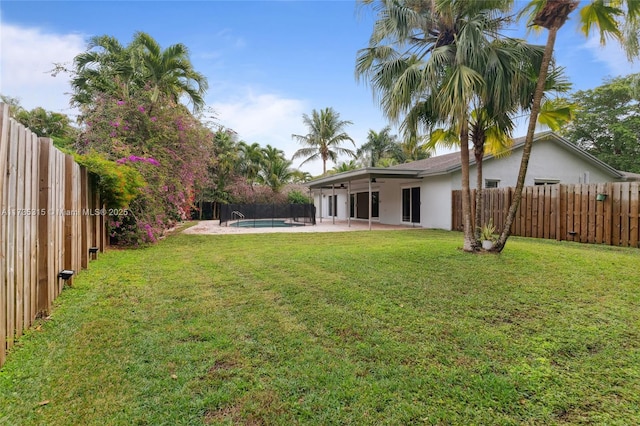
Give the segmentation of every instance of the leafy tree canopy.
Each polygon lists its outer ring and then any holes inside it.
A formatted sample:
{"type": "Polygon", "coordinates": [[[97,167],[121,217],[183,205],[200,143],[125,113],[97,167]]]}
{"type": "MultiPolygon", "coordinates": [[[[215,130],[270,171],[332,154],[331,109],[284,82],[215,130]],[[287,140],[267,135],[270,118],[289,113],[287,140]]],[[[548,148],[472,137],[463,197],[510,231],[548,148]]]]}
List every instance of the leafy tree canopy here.
{"type": "Polygon", "coordinates": [[[68,150],[72,147],[74,140],[77,136],[78,130],[71,125],[71,121],[67,115],[60,113],[48,111],[41,107],[37,107],[29,111],[21,106],[19,99],[4,95],[0,95],[0,100],[4,103],[8,104],[10,108],[10,113],[15,119],[40,137],[47,137],[52,138],[56,147],[68,150]]]}
{"type": "Polygon", "coordinates": [[[573,121],[561,130],[562,135],[606,163],[619,170],[640,173],[640,73],[605,80],[603,85],[593,89],[576,92],[567,100],[576,105],[577,110],[573,121]]]}
{"type": "Polygon", "coordinates": [[[84,106],[94,103],[99,95],[108,95],[125,100],[144,91],[150,96],[150,100],[154,105],[163,96],[177,103],[182,96],[186,97],[196,112],[204,107],[204,95],[209,87],[206,77],[194,69],[190,60],[188,47],[180,43],[172,45],[164,49],[149,35],[140,31],[134,35],[132,42],[125,46],[112,36],[104,35],[91,38],[86,51],[76,56],[71,71],[59,64],[53,69],[54,75],[59,72],[68,72],[72,75],[71,83],[73,90],[71,101],[73,105],[84,106]]]}
{"type": "Polygon", "coordinates": [[[330,107],[318,111],[314,109],[311,115],[303,114],[303,122],[309,132],[305,135],[292,134],[292,137],[304,147],[295,152],[292,159],[305,157],[301,165],[307,162],[317,160],[321,160],[323,164],[323,174],[327,174],[326,163],[330,160],[335,163],[340,155],[346,155],[352,157],[356,157],[356,155],[352,150],[342,147],[343,143],[348,141],[355,145],[353,140],[345,131],[346,126],[351,125],[351,121],[340,119],[340,114],[330,107]]]}

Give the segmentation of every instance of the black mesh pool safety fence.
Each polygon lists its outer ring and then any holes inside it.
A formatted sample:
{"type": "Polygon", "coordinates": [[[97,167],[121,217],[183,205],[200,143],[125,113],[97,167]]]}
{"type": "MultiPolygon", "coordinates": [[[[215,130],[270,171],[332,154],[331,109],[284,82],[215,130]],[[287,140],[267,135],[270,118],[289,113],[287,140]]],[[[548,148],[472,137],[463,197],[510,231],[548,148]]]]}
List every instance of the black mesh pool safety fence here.
{"type": "Polygon", "coordinates": [[[316,225],[315,216],[316,211],[314,204],[226,204],[220,206],[220,225],[251,226],[260,226],[264,227],[275,226],[295,226],[316,225]]]}

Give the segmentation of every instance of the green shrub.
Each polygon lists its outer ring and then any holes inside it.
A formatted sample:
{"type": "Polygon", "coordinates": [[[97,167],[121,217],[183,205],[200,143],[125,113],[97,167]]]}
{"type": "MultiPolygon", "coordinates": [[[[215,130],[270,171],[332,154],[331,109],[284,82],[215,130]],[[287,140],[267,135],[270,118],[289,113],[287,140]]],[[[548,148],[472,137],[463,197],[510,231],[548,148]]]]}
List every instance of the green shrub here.
{"type": "Polygon", "coordinates": [[[93,152],[88,154],[75,156],[76,162],[86,167],[88,171],[92,173],[98,177],[98,188],[105,203],[109,208],[128,208],[130,202],[141,193],[141,189],[145,187],[146,183],[139,171],[128,165],[124,164],[119,164],[114,161],[109,160],[97,153],[93,152]]]}
{"type": "Polygon", "coordinates": [[[292,190],[294,191],[289,192],[287,196],[288,202],[291,204],[309,204],[313,202],[311,198],[300,191],[296,190],[292,190]]]}

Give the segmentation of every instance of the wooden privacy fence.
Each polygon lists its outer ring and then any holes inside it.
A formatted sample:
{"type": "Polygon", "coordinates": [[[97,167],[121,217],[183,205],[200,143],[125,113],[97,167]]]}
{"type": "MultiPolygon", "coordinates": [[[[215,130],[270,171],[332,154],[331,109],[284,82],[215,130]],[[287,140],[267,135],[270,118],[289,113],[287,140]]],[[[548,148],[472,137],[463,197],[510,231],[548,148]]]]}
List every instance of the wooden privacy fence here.
{"type": "MultiPolygon", "coordinates": [[[[511,227],[512,235],[528,237],[562,240],[619,246],[639,247],[640,235],[639,225],[640,207],[640,182],[617,182],[615,183],[583,184],[565,184],[525,187],[521,203],[514,222],[511,227]]],[[[514,188],[483,189],[484,205],[481,225],[492,219],[499,232],[514,194],[514,188]]],[[[452,230],[463,230],[462,214],[461,191],[457,190],[452,193],[452,230]]],[[[471,197],[475,200],[475,189],[471,197]]]]}
{"type": "Polygon", "coordinates": [[[104,217],[95,183],[85,168],[78,165],[72,158],[53,147],[51,139],[39,137],[10,117],[8,106],[0,104],[0,332],[0,367],[4,363],[6,351],[12,347],[16,338],[33,323],[37,316],[50,312],[52,302],[62,290],[64,281],[57,276],[63,269],[78,271],[88,266],[90,247],[103,251],[106,243],[104,217]]]}

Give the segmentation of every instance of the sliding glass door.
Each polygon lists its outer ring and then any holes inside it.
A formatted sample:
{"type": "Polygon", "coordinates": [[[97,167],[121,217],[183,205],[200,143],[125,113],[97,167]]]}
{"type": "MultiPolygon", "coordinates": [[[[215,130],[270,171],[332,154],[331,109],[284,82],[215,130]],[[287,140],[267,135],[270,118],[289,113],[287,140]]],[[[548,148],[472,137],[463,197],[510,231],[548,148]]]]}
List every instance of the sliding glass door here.
{"type": "Polygon", "coordinates": [[[420,223],[420,187],[414,187],[410,188],[402,188],[402,221],[410,223],[420,223]]]}

